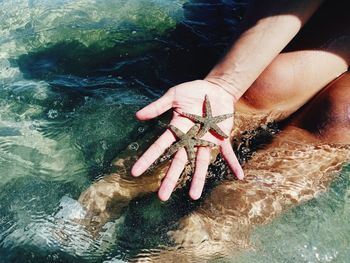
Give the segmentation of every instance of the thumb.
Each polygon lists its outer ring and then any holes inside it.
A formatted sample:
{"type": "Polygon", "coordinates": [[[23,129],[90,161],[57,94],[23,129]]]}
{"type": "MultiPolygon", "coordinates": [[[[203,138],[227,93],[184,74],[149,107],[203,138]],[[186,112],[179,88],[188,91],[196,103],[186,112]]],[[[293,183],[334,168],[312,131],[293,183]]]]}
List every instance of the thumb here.
{"type": "Polygon", "coordinates": [[[174,97],[174,89],[171,88],[161,97],[157,100],[148,105],[136,113],[136,117],[140,120],[148,120],[157,117],[172,108],[174,97]]]}

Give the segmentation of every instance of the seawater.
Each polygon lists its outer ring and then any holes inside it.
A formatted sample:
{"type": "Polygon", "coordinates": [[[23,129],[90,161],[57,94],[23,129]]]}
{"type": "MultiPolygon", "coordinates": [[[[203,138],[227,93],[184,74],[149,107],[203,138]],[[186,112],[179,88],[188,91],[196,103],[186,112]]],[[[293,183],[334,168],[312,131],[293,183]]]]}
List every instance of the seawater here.
{"type": "MultiPolygon", "coordinates": [[[[135,120],[134,113],[140,108],[160,96],[168,87],[184,81],[202,77],[217,60],[227,44],[237,25],[245,8],[244,2],[237,1],[131,0],[29,0],[1,0],[0,16],[0,262],[123,262],[143,249],[151,248],[166,242],[166,230],[184,212],[176,198],[166,205],[160,203],[155,196],[132,203],[126,216],[120,219],[119,225],[106,226],[105,234],[100,240],[94,240],[77,225],[60,223],[60,219],[69,218],[72,214],[83,213],[76,201],[82,191],[108,171],[112,159],[123,149],[132,143],[134,136],[143,131],[147,124],[141,124],[135,120]]],[[[270,225],[257,227],[253,236],[254,250],[249,250],[237,258],[227,261],[238,262],[345,262],[350,257],[349,182],[349,166],[332,184],[331,190],[318,198],[289,211],[270,225]]]]}

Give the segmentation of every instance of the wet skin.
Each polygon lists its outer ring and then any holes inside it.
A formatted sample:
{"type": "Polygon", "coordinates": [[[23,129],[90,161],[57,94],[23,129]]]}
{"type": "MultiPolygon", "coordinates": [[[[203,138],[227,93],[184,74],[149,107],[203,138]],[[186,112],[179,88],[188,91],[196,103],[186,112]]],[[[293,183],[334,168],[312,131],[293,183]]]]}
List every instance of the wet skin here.
{"type": "MultiPolygon", "coordinates": [[[[230,136],[238,140],[245,131],[252,130],[271,121],[285,121],[283,130],[275,137],[271,143],[255,153],[243,167],[246,176],[244,181],[228,180],[215,187],[197,210],[179,220],[178,228],[168,233],[175,246],[161,252],[151,260],[163,262],[169,261],[186,262],[192,259],[202,261],[216,256],[223,257],[250,247],[249,241],[252,228],[255,224],[266,224],[289,208],[315,197],[322,192],[326,191],[330,183],[343,164],[350,160],[350,73],[345,73],[349,67],[350,57],[347,47],[350,43],[350,37],[344,36],[333,39],[321,48],[313,45],[312,50],[301,50],[291,48],[292,52],[280,54],[265,70],[236,104],[234,131],[230,136]]],[[[87,225],[95,225],[95,233],[107,221],[118,217],[133,198],[158,190],[170,164],[166,161],[143,177],[133,178],[129,171],[135,159],[148,145],[144,142],[137,153],[127,150],[114,161],[115,173],[106,176],[82,193],[79,200],[88,212],[87,225]]],[[[176,187],[181,187],[188,178],[186,170],[176,187]]],[[[216,158],[218,151],[211,152],[211,164],[216,158]]],[[[226,165],[223,162],[215,165],[226,165]]]]}
{"type": "Polygon", "coordinates": [[[195,159],[196,147],[214,147],[215,145],[216,144],[200,139],[198,139],[202,136],[198,135],[200,131],[200,126],[199,124],[195,124],[186,134],[174,126],[170,124],[169,128],[176,136],[179,140],[170,147],[163,158],[160,159],[164,160],[168,159],[180,149],[185,147],[189,161],[191,163],[191,167],[194,171],[195,162],[195,159]]]}
{"type": "MultiPolygon", "coordinates": [[[[350,74],[345,74],[325,89],[291,119],[281,133],[268,145],[254,154],[252,158],[244,166],[244,170],[247,176],[244,181],[224,181],[214,189],[197,210],[180,220],[178,229],[168,233],[173,242],[182,246],[182,256],[184,261],[192,257],[198,259],[207,259],[218,252],[224,256],[232,253],[233,249],[237,252],[250,246],[249,239],[251,228],[254,224],[263,224],[267,223],[288,208],[315,197],[320,193],[326,190],[335,175],[341,168],[343,163],[350,159],[350,121],[347,109],[350,107],[350,74]],[[316,114],[320,116],[330,116],[317,121],[315,125],[309,121],[316,114]],[[320,171],[321,164],[326,169],[320,171]],[[303,153],[297,157],[296,152],[303,153]],[[326,102],[330,107],[324,107],[326,102]],[[226,225],[232,225],[228,230],[226,225]]],[[[130,156],[132,152],[124,152],[125,156],[121,156],[113,162],[117,172],[106,176],[86,190],[79,199],[88,212],[87,225],[95,227],[95,234],[106,221],[120,217],[123,210],[133,198],[157,191],[170,163],[165,162],[145,176],[135,179],[129,174],[129,169],[136,157],[130,156]]],[[[254,123],[261,123],[271,120],[269,116],[265,115],[248,114],[245,107],[245,113],[240,112],[237,108],[235,136],[238,136],[245,126],[251,128],[252,118],[256,118],[254,123]]],[[[161,260],[172,260],[172,257],[181,257],[175,248],[160,254],[161,260]]],[[[140,152],[148,146],[145,144],[140,146],[140,152]]],[[[189,177],[183,176],[185,181],[189,177]]],[[[178,187],[184,185],[179,182],[178,187]]]]}
{"type": "Polygon", "coordinates": [[[234,181],[225,181],[215,188],[196,211],[181,219],[179,227],[173,231],[169,232],[169,236],[180,246],[184,248],[180,256],[175,249],[160,254],[161,260],[174,260],[175,256],[186,262],[190,259],[207,260],[215,255],[228,256],[250,247],[250,234],[255,224],[267,224],[287,209],[318,196],[322,192],[326,191],[336,175],[341,169],[343,164],[350,161],[350,74],[348,72],[326,88],[291,119],[285,127],[273,140],[270,144],[255,153],[251,159],[243,166],[246,176],[244,182],[234,181]]]}

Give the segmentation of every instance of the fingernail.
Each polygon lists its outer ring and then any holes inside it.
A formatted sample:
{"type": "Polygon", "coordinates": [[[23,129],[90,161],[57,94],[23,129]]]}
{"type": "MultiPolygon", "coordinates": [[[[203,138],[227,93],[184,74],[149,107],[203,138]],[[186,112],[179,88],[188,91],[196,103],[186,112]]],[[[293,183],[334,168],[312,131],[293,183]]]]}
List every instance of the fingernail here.
{"type": "Polygon", "coordinates": [[[244,173],[239,173],[238,172],[237,177],[239,180],[243,180],[244,178],[244,173]]]}
{"type": "Polygon", "coordinates": [[[170,196],[167,194],[164,195],[161,191],[158,191],[158,198],[162,201],[164,202],[168,200],[170,196]]]}
{"type": "Polygon", "coordinates": [[[137,177],[141,175],[142,174],[139,168],[134,166],[133,166],[131,170],[131,175],[135,177],[137,177]]]}
{"type": "Polygon", "coordinates": [[[196,193],[194,193],[190,191],[190,193],[189,194],[192,200],[197,200],[202,196],[200,194],[196,193]]]}
{"type": "Polygon", "coordinates": [[[140,116],[140,110],[136,112],[135,115],[137,119],[141,119],[142,116],[140,116]]]}

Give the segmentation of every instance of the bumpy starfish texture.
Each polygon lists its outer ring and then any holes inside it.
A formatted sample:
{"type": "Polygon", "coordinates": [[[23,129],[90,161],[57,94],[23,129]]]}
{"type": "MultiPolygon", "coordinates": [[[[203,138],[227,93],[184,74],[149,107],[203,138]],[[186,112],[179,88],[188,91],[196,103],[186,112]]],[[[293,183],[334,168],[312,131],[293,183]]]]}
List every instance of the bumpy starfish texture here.
{"type": "Polygon", "coordinates": [[[179,140],[171,146],[165,155],[162,159],[163,160],[169,159],[170,157],[180,149],[183,148],[186,150],[189,162],[191,163],[192,167],[194,167],[196,154],[195,149],[195,147],[204,146],[202,147],[208,146],[213,147],[216,145],[213,143],[205,140],[199,139],[197,138],[197,134],[200,129],[200,125],[199,124],[195,124],[186,134],[174,126],[173,125],[169,125],[169,129],[174,133],[179,140]]]}
{"type": "Polygon", "coordinates": [[[211,109],[211,107],[208,96],[206,94],[205,99],[205,112],[203,117],[198,115],[187,113],[182,113],[180,114],[190,119],[196,123],[198,123],[202,124],[202,127],[198,133],[197,136],[199,138],[201,137],[209,131],[212,131],[224,138],[228,138],[228,137],[220,128],[217,124],[218,123],[223,121],[229,118],[233,117],[233,114],[229,114],[221,115],[213,117],[211,109]]]}

